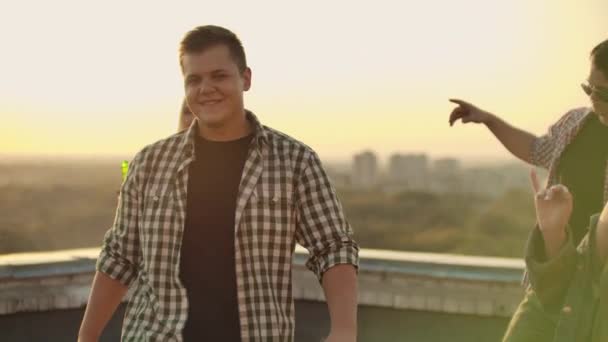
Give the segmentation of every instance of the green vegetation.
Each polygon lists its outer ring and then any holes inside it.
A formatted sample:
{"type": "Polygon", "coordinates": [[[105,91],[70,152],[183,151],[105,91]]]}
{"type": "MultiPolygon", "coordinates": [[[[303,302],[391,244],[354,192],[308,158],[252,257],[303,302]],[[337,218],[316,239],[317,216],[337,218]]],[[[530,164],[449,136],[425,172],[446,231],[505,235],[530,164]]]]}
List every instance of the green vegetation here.
{"type": "MultiPolygon", "coordinates": [[[[378,191],[355,191],[351,189],[337,189],[346,214],[355,231],[356,238],[362,248],[367,248],[493,256],[521,257],[527,235],[534,223],[534,212],[531,194],[528,189],[512,189],[495,199],[462,193],[437,194],[421,192],[407,192],[388,194],[378,191]]],[[[57,163],[0,165],[0,254],[22,252],[100,246],[105,231],[111,226],[116,205],[117,193],[121,180],[121,161],[89,163],[57,163]]]]}
{"type": "Polygon", "coordinates": [[[534,223],[534,212],[531,194],[528,190],[512,189],[496,199],[492,199],[463,193],[438,194],[418,192],[406,192],[390,195],[379,192],[356,192],[343,190],[339,192],[348,218],[355,231],[357,239],[363,247],[370,248],[493,256],[520,257],[529,231],[534,223]]]}

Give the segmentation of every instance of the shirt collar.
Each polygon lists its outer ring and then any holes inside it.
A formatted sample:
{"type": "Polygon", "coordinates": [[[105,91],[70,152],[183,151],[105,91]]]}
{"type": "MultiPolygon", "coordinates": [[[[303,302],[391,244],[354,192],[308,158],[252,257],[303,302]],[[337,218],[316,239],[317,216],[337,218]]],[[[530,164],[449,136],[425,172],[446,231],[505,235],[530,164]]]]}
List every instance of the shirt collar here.
{"type": "MultiPolygon", "coordinates": [[[[198,134],[198,120],[195,118],[189,128],[185,132],[182,137],[179,147],[180,154],[186,159],[193,158],[195,141],[198,134]]],[[[254,113],[248,110],[245,110],[247,120],[251,122],[254,130],[254,135],[253,140],[259,150],[268,144],[268,135],[265,128],[254,113]]]]}

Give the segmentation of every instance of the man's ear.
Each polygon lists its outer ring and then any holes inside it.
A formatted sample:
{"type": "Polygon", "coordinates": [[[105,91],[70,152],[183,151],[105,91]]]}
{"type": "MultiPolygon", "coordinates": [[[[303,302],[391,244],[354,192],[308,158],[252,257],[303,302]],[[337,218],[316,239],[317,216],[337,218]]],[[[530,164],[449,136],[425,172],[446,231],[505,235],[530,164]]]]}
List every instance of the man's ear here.
{"type": "Polygon", "coordinates": [[[252,73],[251,69],[248,66],[242,73],[243,82],[243,87],[244,91],[248,91],[250,88],[251,87],[252,73]]]}

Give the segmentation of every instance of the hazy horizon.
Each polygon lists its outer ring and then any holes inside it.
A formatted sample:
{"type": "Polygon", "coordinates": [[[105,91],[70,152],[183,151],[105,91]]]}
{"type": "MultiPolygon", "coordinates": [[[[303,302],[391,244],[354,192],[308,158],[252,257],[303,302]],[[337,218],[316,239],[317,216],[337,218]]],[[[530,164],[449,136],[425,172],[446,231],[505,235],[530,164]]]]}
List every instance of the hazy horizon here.
{"type": "MultiPolygon", "coordinates": [[[[0,153],[0,164],[50,162],[83,162],[88,163],[105,162],[118,162],[122,160],[131,160],[134,155],[124,154],[45,154],[41,153],[21,154],[0,153]]],[[[454,158],[460,161],[464,167],[471,166],[518,164],[525,165],[527,164],[508,154],[501,156],[468,156],[446,155],[435,155],[427,153],[423,151],[405,152],[394,152],[401,154],[426,154],[430,162],[438,159],[447,158],[454,158]]],[[[354,155],[337,158],[326,158],[320,154],[323,163],[341,165],[348,164],[352,164],[354,155]]],[[[376,153],[380,167],[387,166],[391,154],[381,154],[369,149],[358,151],[360,152],[371,151],[376,153]]]]}

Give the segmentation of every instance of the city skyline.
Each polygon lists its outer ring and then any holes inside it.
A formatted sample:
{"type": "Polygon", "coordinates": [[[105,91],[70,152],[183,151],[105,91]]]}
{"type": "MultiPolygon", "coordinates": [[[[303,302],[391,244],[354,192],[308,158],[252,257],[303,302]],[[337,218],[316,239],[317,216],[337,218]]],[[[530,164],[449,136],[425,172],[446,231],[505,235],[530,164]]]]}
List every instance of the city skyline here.
{"type": "MultiPolygon", "coordinates": [[[[397,151],[390,151],[384,154],[368,148],[356,151],[351,155],[345,155],[338,158],[326,158],[320,155],[320,158],[323,163],[340,166],[348,165],[352,164],[354,155],[368,151],[372,152],[378,157],[378,164],[380,168],[387,167],[392,156],[397,155],[424,155],[431,161],[442,159],[457,159],[464,167],[473,166],[477,166],[526,163],[507,153],[503,155],[487,156],[462,156],[447,154],[432,154],[427,151],[417,151],[409,152],[405,150],[397,151]]],[[[112,162],[126,160],[130,160],[135,156],[130,154],[102,154],[86,153],[60,154],[32,153],[23,154],[11,153],[0,153],[0,163],[5,162],[13,163],[26,162],[64,161],[68,162],[72,161],[77,162],[112,162]]]]}

